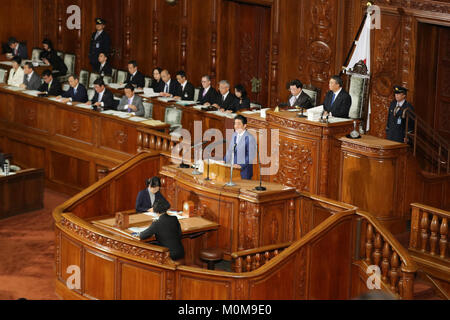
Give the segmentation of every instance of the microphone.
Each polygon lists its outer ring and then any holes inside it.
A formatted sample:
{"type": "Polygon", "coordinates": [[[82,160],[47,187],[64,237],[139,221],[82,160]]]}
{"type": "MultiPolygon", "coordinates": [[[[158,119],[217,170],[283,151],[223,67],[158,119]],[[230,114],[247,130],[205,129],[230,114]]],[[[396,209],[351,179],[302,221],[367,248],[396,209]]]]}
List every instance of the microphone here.
{"type": "Polygon", "coordinates": [[[224,186],[233,186],[237,185],[232,181],[233,174],[234,160],[235,151],[236,153],[237,142],[235,142],[233,148],[232,154],[231,157],[232,157],[231,159],[230,176],[230,181],[224,186]]]}
{"type": "MultiPolygon", "coordinates": [[[[208,162],[207,167],[208,165],[207,173],[207,177],[205,179],[206,181],[210,181],[211,180],[210,177],[210,157],[207,158],[208,162]]],[[[210,145],[210,147],[221,144],[226,143],[226,139],[223,139],[223,140],[215,142],[214,143],[210,145]]],[[[207,142],[209,142],[208,140],[207,142]]]]}
{"type": "Polygon", "coordinates": [[[259,186],[255,187],[255,190],[258,191],[266,191],[267,189],[267,188],[262,186],[262,181],[261,168],[261,164],[259,154],[259,146],[258,144],[257,153],[257,158],[259,169],[259,179],[260,181],[259,186]]]}

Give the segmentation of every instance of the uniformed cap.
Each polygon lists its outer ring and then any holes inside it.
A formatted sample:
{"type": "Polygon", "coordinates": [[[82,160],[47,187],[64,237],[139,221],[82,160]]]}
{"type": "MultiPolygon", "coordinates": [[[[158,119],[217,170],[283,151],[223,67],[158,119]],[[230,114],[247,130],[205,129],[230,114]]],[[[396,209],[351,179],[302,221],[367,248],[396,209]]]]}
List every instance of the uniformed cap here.
{"type": "Polygon", "coordinates": [[[102,24],[106,24],[106,21],[104,19],[100,18],[96,18],[95,21],[97,25],[102,24]]]}
{"type": "Polygon", "coordinates": [[[400,86],[394,86],[394,92],[395,94],[399,94],[402,93],[406,95],[408,90],[408,89],[405,88],[400,86]]]}

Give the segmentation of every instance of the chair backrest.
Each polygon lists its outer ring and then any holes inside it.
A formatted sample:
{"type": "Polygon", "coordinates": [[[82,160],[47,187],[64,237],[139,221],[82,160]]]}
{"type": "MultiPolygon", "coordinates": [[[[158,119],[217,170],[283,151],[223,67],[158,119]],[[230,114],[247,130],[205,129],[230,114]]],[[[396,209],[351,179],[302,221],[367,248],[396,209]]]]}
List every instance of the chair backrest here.
{"type": "Polygon", "coordinates": [[[89,83],[88,87],[91,88],[95,87],[94,86],[94,82],[101,77],[100,76],[100,75],[96,73],[91,73],[89,77],[89,83]]]}
{"type": "Polygon", "coordinates": [[[152,118],[153,112],[153,104],[149,102],[145,101],[143,102],[145,113],[144,117],[149,119],[152,118]]]}
{"type": "Polygon", "coordinates": [[[177,125],[181,124],[182,114],[182,110],[175,107],[167,107],[165,111],[165,115],[164,122],[169,124],[172,125],[177,125]]]}
{"type": "Polygon", "coordinates": [[[152,83],[152,78],[149,77],[145,77],[145,86],[146,88],[150,88],[150,87],[152,83]]]}
{"type": "Polygon", "coordinates": [[[79,84],[80,83],[87,88],[89,83],[89,72],[86,70],[80,70],[79,80],[79,84]]]}
{"type": "Polygon", "coordinates": [[[262,109],[262,106],[260,104],[254,103],[250,103],[250,108],[253,109],[262,109]]]}
{"type": "Polygon", "coordinates": [[[32,56],[31,58],[33,61],[38,60],[39,60],[40,55],[43,50],[39,48],[33,48],[32,52],[32,56]]]}
{"type": "Polygon", "coordinates": [[[318,101],[320,97],[320,89],[315,87],[311,85],[305,85],[303,88],[303,90],[311,99],[313,105],[315,108],[318,104],[318,101]]]}
{"type": "Polygon", "coordinates": [[[124,83],[126,80],[127,76],[127,72],[122,70],[117,70],[117,78],[116,83],[124,83]]]}
{"type": "Polygon", "coordinates": [[[200,90],[199,88],[195,88],[194,95],[194,101],[198,101],[199,99],[198,100],[200,90]]]}
{"type": "Polygon", "coordinates": [[[68,71],[68,74],[74,74],[75,68],[75,62],[76,56],[72,54],[65,54],[64,57],[64,62],[67,67],[68,71]]]}
{"type": "Polygon", "coordinates": [[[112,78],[111,76],[105,76],[104,75],[103,80],[106,85],[112,83],[113,83],[112,78]]]}
{"type": "Polygon", "coordinates": [[[70,89],[70,85],[68,83],[64,83],[62,86],[63,91],[68,91],[70,89]]]}
{"type": "Polygon", "coordinates": [[[7,81],[5,81],[7,70],[3,69],[0,69],[0,83],[4,83],[7,81]]]}
{"type": "Polygon", "coordinates": [[[93,98],[95,94],[95,90],[93,89],[88,89],[87,92],[88,96],[88,100],[91,101],[93,98]]]}
{"type": "Polygon", "coordinates": [[[112,83],[117,83],[117,69],[112,68],[112,76],[111,74],[112,79],[112,83]]]}
{"type": "Polygon", "coordinates": [[[57,51],[57,55],[62,59],[64,59],[64,53],[60,51],[57,51]]]}

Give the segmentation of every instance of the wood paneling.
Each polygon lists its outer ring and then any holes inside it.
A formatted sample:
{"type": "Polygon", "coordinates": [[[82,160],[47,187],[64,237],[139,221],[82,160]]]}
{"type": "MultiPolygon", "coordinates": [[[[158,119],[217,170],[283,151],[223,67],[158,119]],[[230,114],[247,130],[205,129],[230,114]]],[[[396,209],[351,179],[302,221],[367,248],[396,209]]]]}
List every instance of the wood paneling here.
{"type": "Polygon", "coordinates": [[[83,268],[84,288],[84,295],[92,299],[110,300],[115,299],[115,263],[116,259],[107,255],[101,254],[96,251],[86,250],[84,256],[85,264],[87,267],[83,268]]]}
{"type": "Polygon", "coordinates": [[[128,263],[120,262],[120,291],[121,293],[120,300],[159,300],[164,298],[164,273],[160,270],[156,269],[144,268],[140,266],[128,263]]]}

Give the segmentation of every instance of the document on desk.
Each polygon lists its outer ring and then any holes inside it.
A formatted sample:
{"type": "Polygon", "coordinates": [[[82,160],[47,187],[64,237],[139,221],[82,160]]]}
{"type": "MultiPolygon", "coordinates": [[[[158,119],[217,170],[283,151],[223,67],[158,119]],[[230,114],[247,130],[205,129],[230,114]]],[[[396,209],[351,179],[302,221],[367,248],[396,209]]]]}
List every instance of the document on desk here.
{"type": "Polygon", "coordinates": [[[236,114],[232,113],[227,113],[219,111],[208,111],[208,113],[214,114],[219,116],[228,118],[233,119],[235,118],[236,114]]]}
{"type": "Polygon", "coordinates": [[[13,62],[11,61],[0,61],[0,65],[1,64],[7,65],[12,67],[13,66],[13,62]]]}
{"type": "Polygon", "coordinates": [[[126,86],[123,84],[111,83],[106,86],[109,86],[110,88],[117,89],[122,89],[126,86]]]}
{"type": "Polygon", "coordinates": [[[158,100],[164,102],[172,102],[176,101],[175,99],[167,97],[159,97],[158,100]]]}
{"type": "Polygon", "coordinates": [[[61,102],[61,99],[59,99],[56,97],[47,97],[47,99],[52,101],[61,102]]]}
{"type": "Polygon", "coordinates": [[[128,120],[135,122],[142,122],[147,120],[146,118],[134,116],[135,117],[130,117],[128,120]]]}
{"type": "Polygon", "coordinates": [[[176,103],[183,106],[194,105],[198,102],[194,101],[190,101],[184,100],[179,100],[181,101],[177,101],[176,103]]]}
{"type": "Polygon", "coordinates": [[[188,218],[188,216],[184,216],[182,215],[182,211],[176,212],[178,211],[173,211],[169,210],[168,209],[167,214],[171,216],[176,216],[179,220],[188,218]]]}
{"type": "Polygon", "coordinates": [[[132,232],[136,232],[138,233],[142,232],[148,228],[146,227],[132,227],[127,229],[132,232]]]}
{"type": "Polygon", "coordinates": [[[7,86],[3,88],[13,91],[24,91],[25,89],[18,87],[11,86],[7,86]]]}
{"type": "Polygon", "coordinates": [[[140,123],[152,126],[160,126],[165,124],[166,123],[159,120],[149,119],[151,120],[145,119],[145,121],[143,121],[140,123]]]}
{"type": "Polygon", "coordinates": [[[202,105],[194,105],[193,108],[197,110],[201,110],[203,108],[207,106],[202,105]]]}
{"type": "Polygon", "coordinates": [[[132,116],[133,115],[128,113],[122,112],[118,113],[113,114],[113,115],[118,117],[121,118],[128,118],[132,116]]]}
{"type": "Polygon", "coordinates": [[[82,108],[84,109],[88,109],[91,110],[92,108],[92,106],[91,105],[83,104],[78,104],[74,106],[82,108]]]}
{"type": "Polygon", "coordinates": [[[33,90],[27,90],[23,91],[23,93],[29,95],[37,97],[40,92],[41,91],[33,90]]]}
{"type": "Polygon", "coordinates": [[[248,115],[252,114],[255,114],[260,113],[260,110],[250,111],[252,110],[248,111],[244,111],[240,113],[245,114],[250,114],[248,115]]]}

